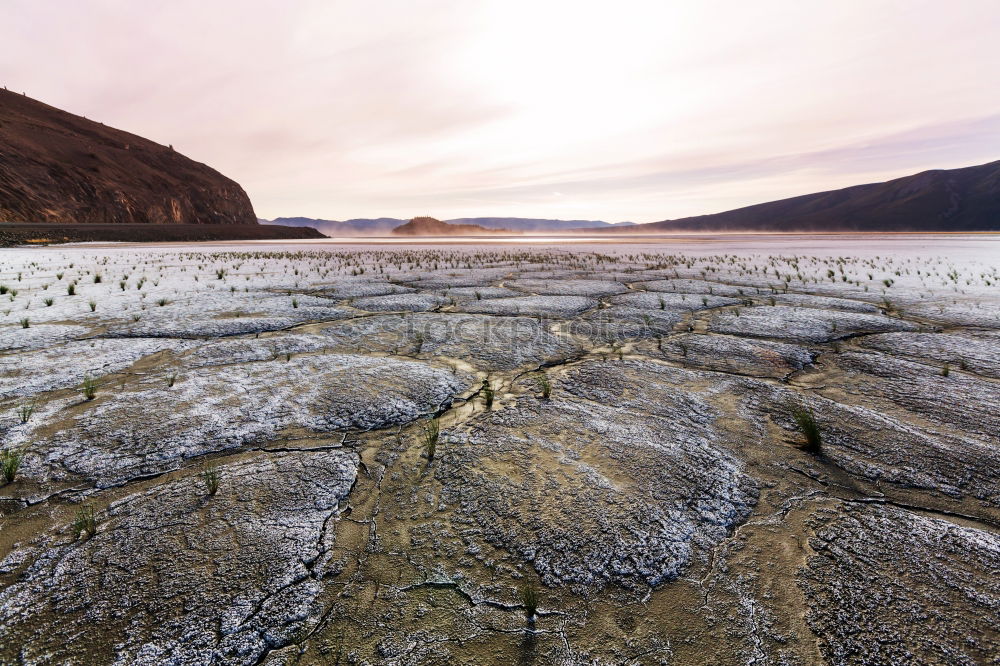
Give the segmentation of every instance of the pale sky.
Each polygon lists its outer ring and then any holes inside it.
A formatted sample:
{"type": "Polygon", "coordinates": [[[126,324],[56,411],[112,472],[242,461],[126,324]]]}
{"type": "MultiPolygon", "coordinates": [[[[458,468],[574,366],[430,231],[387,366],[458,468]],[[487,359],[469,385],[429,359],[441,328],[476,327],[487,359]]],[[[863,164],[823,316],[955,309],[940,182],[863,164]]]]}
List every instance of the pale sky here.
{"type": "Polygon", "coordinates": [[[901,176],[930,168],[956,168],[1000,159],[1000,0],[651,1],[519,0],[0,0],[0,84],[61,108],[169,145],[243,184],[260,217],[303,216],[322,218],[512,216],[645,222],[718,211],[779,198],[901,176]]]}

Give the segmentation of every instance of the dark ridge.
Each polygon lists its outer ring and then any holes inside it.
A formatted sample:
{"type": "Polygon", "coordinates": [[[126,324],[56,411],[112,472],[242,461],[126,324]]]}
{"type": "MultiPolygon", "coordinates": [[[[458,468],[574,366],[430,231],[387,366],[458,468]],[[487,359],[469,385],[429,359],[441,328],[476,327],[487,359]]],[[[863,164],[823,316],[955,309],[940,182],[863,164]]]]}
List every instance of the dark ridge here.
{"type": "Polygon", "coordinates": [[[623,229],[618,228],[600,229],[602,233],[639,233],[683,231],[742,232],[751,231],[778,232],[943,232],[1000,231],[1000,160],[982,165],[949,170],[931,170],[881,183],[861,185],[754,205],[725,212],[638,225],[623,229]]]}
{"type": "Polygon", "coordinates": [[[249,198],[240,185],[207,166],[194,161],[165,146],[58,109],[16,93],[0,89],[0,222],[78,224],[173,224],[258,225],[249,198]]]}

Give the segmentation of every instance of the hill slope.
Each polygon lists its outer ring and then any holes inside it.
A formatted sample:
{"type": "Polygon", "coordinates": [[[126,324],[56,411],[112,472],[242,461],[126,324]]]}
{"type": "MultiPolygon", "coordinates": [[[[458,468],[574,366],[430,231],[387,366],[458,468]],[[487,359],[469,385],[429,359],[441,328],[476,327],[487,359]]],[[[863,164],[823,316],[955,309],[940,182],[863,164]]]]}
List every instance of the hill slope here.
{"type": "Polygon", "coordinates": [[[457,224],[449,224],[430,217],[416,217],[408,222],[392,230],[392,235],[409,236],[458,236],[503,234],[514,233],[509,230],[501,229],[489,229],[480,225],[457,224]]]}
{"type": "Polygon", "coordinates": [[[602,232],[735,231],[823,232],[828,231],[1000,231],[1000,160],[982,165],[950,170],[931,170],[881,183],[861,185],[755,205],[719,213],[638,225],[624,229],[601,229],[602,232]]]}
{"type": "Polygon", "coordinates": [[[0,222],[67,224],[80,223],[124,224],[147,223],[258,225],[249,197],[237,183],[203,164],[194,161],[165,146],[55,108],[16,93],[0,89],[0,222]]]}

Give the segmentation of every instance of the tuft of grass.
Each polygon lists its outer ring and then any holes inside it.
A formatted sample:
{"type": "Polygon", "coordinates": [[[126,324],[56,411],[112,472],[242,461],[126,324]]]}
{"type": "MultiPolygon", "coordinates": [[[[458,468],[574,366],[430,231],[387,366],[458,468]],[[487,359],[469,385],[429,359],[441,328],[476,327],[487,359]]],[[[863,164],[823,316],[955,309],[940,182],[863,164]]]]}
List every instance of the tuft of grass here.
{"type": "Polygon", "coordinates": [[[948,364],[947,363],[943,365],[943,366],[940,373],[942,377],[948,377],[950,373],[950,368],[948,364]]]}
{"type": "Polygon", "coordinates": [[[552,385],[550,380],[545,372],[541,371],[538,375],[535,376],[535,381],[538,388],[542,394],[542,399],[549,400],[551,395],[552,385]]]}
{"type": "Polygon", "coordinates": [[[794,406],[792,409],[792,416],[800,432],[804,438],[804,442],[801,448],[805,451],[814,455],[820,455],[822,451],[822,437],[820,429],[812,411],[808,408],[803,406],[794,406]]]}
{"type": "Polygon", "coordinates": [[[165,298],[161,298],[157,300],[157,305],[161,307],[165,306],[169,303],[168,299],[165,298]]]}
{"type": "Polygon", "coordinates": [[[488,410],[492,408],[495,396],[494,391],[488,379],[484,379],[482,385],[482,390],[486,408],[488,410]]]}
{"type": "Polygon", "coordinates": [[[292,299],[292,304],[293,308],[298,308],[299,306],[299,302],[296,297],[292,299]]]}
{"type": "Polygon", "coordinates": [[[526,582],[520,586],[520,592],[521,604],[524,610],[526,618],[529,623],[533,623],[534,619],[537,614],[538,600],[537,589],[530,583],[526,582]]]}
{"type": "Polygon", "coordinates": [[[98,387],[98,383],[97,380],[89,375],[86,375],[82,381],[81,390],[86,400],[90,401],[94,399],[96,395],[98,387]]]}
{"type": "Polygon", "coordinates": [[[92,300],[88,302],[91,312],[95,312],[97,305],[96,301],[92,300]]]}
{"type": "Polygon", "coordinates": [[[75,283],[72,282],[68,284],[67,289],[67,293],[70,297],[71,296],[75,295],[76,293],[75,283]]]}
{"type": "Polygon", "coordinates": [[[964,371],[968,369],[968,364],[966,360],[967,359],[961,358],[959,361],[959,368],[964,371]]]}
{"type": "Polygon", "coordinates": [[[93,278],[93,282],[96,284],[102,282],[102,277],[100,273],[96,273],[93,278]]]}
{"type": "Polygon", "coordinates": [[[54,301],[54,299],[50,297],[46,297],[43,301],[46,307],[48,307],[52,305],[54,301]]]}
{"type": "Polygon", "coordinates": [[[167,387],[173,387],[176,381],[177,377],[177,374],[178,373],[174,372],[167,376],[167,387]]]}
{"type": "Polygon", "coordinates": [[[20,320],[21,327],[26,329],[30,327],[30,322],[29,318],[25,317],[20,320]]]}
{"type": "Polygon", "coordinates": [[[74,539],[80,539],[83,535],[85,539],[89,539],[95,535],[97,530],[97,521],[93,507],[89,505],[84,505],[78,509],[72,526],[74,534],[74,539]]]}
{"type": "Polygon", "coordinates": [[[438,417],[432,417],[423,425],[422,438],[424,443],[425,453],[429,464],[434,458],[440,434],[440,426],[438,417]]]}
{"type": "Polygon", "coordinates": [[[0,470],[5,484],[12,483],[15,479],[19,468],[23,460],[24,452],[24,448],[14,448],[0,451],[0,470]]]}
{"type": "Polygon", "coordinates": [[[202,480],[205,488],[206,493],[210,496],[214,496],[218,492],[221,476],[219,470],[214,466],[208,466],[199,474],[202,480]]]}
{"type": "Polygon", "coordinates": [[[19,419],[22,424],[27,424],[36,408],[37,403],[36,399],[32,399],[30,402],[24,403],[18,407],[17,414],[18,412],[19,419]]]}

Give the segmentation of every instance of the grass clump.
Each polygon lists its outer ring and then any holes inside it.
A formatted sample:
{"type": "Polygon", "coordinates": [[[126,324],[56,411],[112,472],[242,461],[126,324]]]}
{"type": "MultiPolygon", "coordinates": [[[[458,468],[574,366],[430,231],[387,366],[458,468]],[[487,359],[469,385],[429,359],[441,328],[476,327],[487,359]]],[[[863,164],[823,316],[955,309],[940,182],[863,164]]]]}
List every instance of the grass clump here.
{"type": "Polygon", "coordinates": [[[542,395],[542,399],[549,400],[551,395],[552,385],[548,376],[543,370],[537,375],[535,377],[535,382],[542,395]]]}
{"type": "Polygon", "coordinates": [[[18,407],[17,413],[21,424],[26,424],[30,419],[36,409],[37,401],[33,398],[30,402],[24,403],[18,407]]]}
{"type": "Polygon", "coordinates": [[[96,534],[97,528],[97,521],[93,507],[85,504],[78,509],[72,526],[74,534],[74,539],[80,539],[82,535],[86,541],[96,534]]]}
{"type": "Polygon", "coordinates": [[[209,496],[213,496],[217,494],[221,477],[220,473],[215,466],[207,466],[200,474],[206,492],[209,496]]]}
{"type": "Polygon", "coordinates": [[[820,455],[822,451],[822,437],[820,429],[812,411],[808,408],[803,406],[792,406],[792,416],[800,432],[804,438],[804,442],[801,448],[805,451],[814,455],[820,455]]]}
{"type": "Polygon", "coordinates": [[[20,321],[21,327],[26,329],[30,327],[30,322],[29,318],[22,318],[20,321]]]}
{"type": "Polygon", "coordinates": [[[19,468],[23,460],[24,452],[24,448],[15,448],[13,449],[7,449],[0,451],[0,472],[5,484],[12,483],[15,479],[19,468]]]}
{"type": "Polygon", "coordinates": [[[482,390],[486,408],[488,410],[492,408],[495,396],[494,391],[488,379],[483,379],[482,390]]]}
{"type": "Polygon", "coordinates": [[[75,283],[71,282],[67,287],[67,293],[70,297],[71,296],[75,295],[76,293],[75,283]]]}
{"type": "Polygon", "coordinates": [[[88,302],[91,312],[93,312],[96,310],[97,304],[95,300],[91,300],[88,302]]]}
{"type": "Polygon", "coordinates": [[[520,588],[520,594],[521,604],[524,610],[526,618],[529,623],[533,623],[537,614],[538,602],[538,596],[536,588],[530,583],[525,582],[520,588]]]}
{"type": "Polygon", "coordinates": [[[433,417],[424,424],[422,434],[425,451],[425,456],[427,457],[428,463],[432,462],[436,453],[436,448],[439,440],[440,432],[440,426],[438,417],[433,417]]]}
{"type": "Polygon", "coordinates": [[[50,307],[54,302],[54,299],[50,297],[46,297],[43,301],[46,307],[50,307]]]}
{"type": "Polygon", "coordinates": [[[98,387],[98,383],[97,380],[89,375],[86,375],[81,385],[81,390],[86,400],[90,401],[94,399],[96,395],[98,387]]]}

